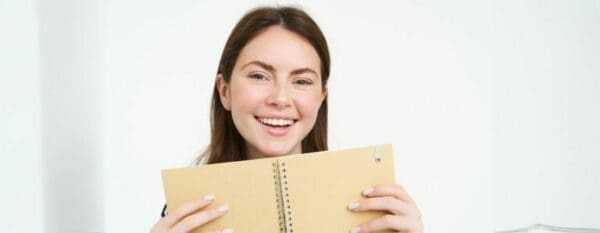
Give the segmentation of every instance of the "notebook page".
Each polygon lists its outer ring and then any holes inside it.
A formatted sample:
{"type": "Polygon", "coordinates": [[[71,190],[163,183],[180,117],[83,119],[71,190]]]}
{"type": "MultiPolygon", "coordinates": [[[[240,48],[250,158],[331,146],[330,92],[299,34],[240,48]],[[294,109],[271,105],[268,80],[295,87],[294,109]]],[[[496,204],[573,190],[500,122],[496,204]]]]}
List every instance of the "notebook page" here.
{"type": "Polygon", "coordinates": [[[183,203],[201,197],[205,194],[214,193],[216,197],[215,201],[209,206],[214,208],[223,203],[227,203],[229,207],[228,213],[204,226],[195,229],[194,233],[205,232],[212,230],[230,227],[235,231],[253,233],[279,232],[279,215],[275,192],[273,165],[274,159],[260,159],[247,161],[205,165],[195,167],[163,170],[162,174],[168,210],[172,211],[183,203]]]}
{"type": "Polygon", "coordinates": [[[395,180],[391,145],[384,145],[380,147],[382,157],[379,162],[374,161],[375,147],[367,147],[354,149],[335,151],[313,153],[297,156],[291,156],[280,159],[280,167],[285,169],[291,214],[291,223],[293,232],[347,232],[353,227],[379,216],[384,216],[384,212],[366,212],[362,213],[352,212],[346,208],[349,203],[362,199],[361,192],[364,188],[377,184],[394,184],[395,180]]]}

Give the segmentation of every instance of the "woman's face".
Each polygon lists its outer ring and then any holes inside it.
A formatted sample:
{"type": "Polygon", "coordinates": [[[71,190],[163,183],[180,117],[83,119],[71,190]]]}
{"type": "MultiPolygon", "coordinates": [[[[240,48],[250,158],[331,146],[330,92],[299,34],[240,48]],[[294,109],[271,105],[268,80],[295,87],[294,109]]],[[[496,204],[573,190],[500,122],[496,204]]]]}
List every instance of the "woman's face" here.
{"type": "Polygon", "coordinates": [[[217,83],[221,100],[225,108],[231,112],[235,126],[247,143],[249,158],[269,157],[301,153],[301,142],[312,129],[316,121],[318,111],[327,93],[321,83],[320,60],[316,50],[302,37],[279,26],[272,26],[265,29],[258,35],[247,43],[241,51],[233,70],[230,82],[226,83],[220,74],[217,78],[217,83]]]}

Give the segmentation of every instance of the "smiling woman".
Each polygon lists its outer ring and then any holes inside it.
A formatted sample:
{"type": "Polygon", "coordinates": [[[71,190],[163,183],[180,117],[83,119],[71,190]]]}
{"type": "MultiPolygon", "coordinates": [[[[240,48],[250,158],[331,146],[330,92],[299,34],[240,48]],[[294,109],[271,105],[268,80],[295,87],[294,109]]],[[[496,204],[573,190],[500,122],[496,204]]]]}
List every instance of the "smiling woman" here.
{"type": "MultiPolygon", "coordinates": [[[[240,134],[245,139],[247,158],[257,158],[309,152],[307,147],[302,151],[301,142],[313,129],[318,116],[318,111],[326,96],[326,88],[322,85],[320,72],[315,71],[320,69],[319,56],[313,47],[302,37],[280,26],[271,26],[263,31],[246,45],[242,50],[228,83],[221,73],[217,75],[217,85],[221,102],[226,110],[230,111],[235,127],[240,134]]],[[[325,148],[317,149],[326,149],[326,141],[322,141],[325,148]]],[[[327,120],[324,114],[322,121],[327,120]]],[[[326,134],[326,128],[322,131],[326,134]]]]}
{"type": "MultiPolygon", "coordinates": [[[[327,85],[330,69],[330,61],[328,48],[324,35],[314,21],[302,10],[290,7],[271,8],[266,7],[253,10],[241,19],[232,31],[223,51],[216,76],[212,99],[211,114],[211,140],[209,146],[196,161],[196,165],[218,163],[313,152],[327,150],[327,85]]],[[[351,232],[372,232],[386,229],[405,232],[422,232],[420,212],[413,200],[401,186],[394,184],[382,184],[366,188],[362,193],[365,199],[348,205],[348,211],[358,212],[365,211],[384,211],[389,214],[353,228],[351,232]]],[[[187,232],[225,214],[229,208],[226,204],[211,209],[207,207],[216,197],[212,194],[207,194],[199,199],[183,205],[157,222],[151,232],[187,232]]],[[[219,232],[232,232],[232,229],[224,229],[219,232]]]]}
{"type": "Polygon", "coordinates": [[[304,12],[295,8],[286,7],[277,9],[269,8],[259,8],[243,17],[233,30],[224,48],[219,65],[211,106],[211,143],[198,161],[204,159],[208,163],[235,161],[266,156],[271,156],[327,150],[327,108],[326,87],[330,69],[330,57],[325,37],[315,22],[304,12]],[[294,122],[289,127],[272,127],[285,120],[294,122]]]}

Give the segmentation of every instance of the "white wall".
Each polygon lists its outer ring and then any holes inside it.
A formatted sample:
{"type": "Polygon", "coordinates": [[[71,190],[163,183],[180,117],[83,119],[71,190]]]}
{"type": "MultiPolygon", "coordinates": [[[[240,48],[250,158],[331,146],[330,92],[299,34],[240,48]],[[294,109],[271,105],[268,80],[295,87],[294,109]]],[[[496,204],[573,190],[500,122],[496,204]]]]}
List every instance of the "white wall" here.
{"type": "Polygon", "coordinates": [[[98,232],[104,229],[102,170],[103,153],[102,140],[103,130],[100,126],[102,121],[100,105],[100,86],[102,79],[99,67],[100,38],[98,33],[99,21],[98,6],[95,1],[54,0],[56,1],[38,1],[37,11],[39,20],[41,101],[42,107],[42,142],[45,219],[44,232],[98,232]]]}
{"type": "Polygon", "coordinates": [[[27,0],[14,2],[0,1],[0,161],[0,198],[2,202],[0,210],[0,228],[2,232],[12,233],[23,232],[42,232],[43,226],[43,183],[42,179],[40,115],[41,108],[40,99],[40,86],[38,60],[38,27],[35,1],[27,0]]]}
{"type": "Polygon", "coordinates": [[[557,1],[495,1],[493,27],[497,30],[494,46],[493,119],[495,211],[495,225],[497,229],[509,229],[534,223],[551,223],[556,225],[600,228],[600,159],[600,62],[600,1],[557,1]]]}
{"type": "MultiPolygon", "coordinates": [[[[427,232],[493,232],[538,223],[572,226],[600,227],[592,218],[600,211],[598,142],[600,124],[594,121],[600,113],[600,85],[598,77],[600,10],[597,1],[462,1],[409,1],[356,3],[340,2],[305,2],[301,4],[315,18],[327,36],[332,56],[332,70],[330,82],[330,139],[332,149],[393,142],[396,156],[397,178],[416,199],[423,212],[427,232]]],[[[25,204],[9,201],[9,207],[0,211],[0,228],[15,232],[145,232],[157,220],[164,200],[159,169],[187,165],[208,141],[208,115],[210,94],[219,56],[229,32],[245,11],[262,3],[242,2],[233,4],[216,1],[58,1],[16,1],[0,5],[1,27],[14,37],[2,37],[0,60],[0,98],[2,128],[0,154],[10,160],[10,166],[3,165],[2,178],[14,192],[2,192],[2,200],[33,200],[25,204]],[[37,213],[31,222],[21,216],[37,213]],[[14,174],[23,174],[14,182],[14,174]]]]}

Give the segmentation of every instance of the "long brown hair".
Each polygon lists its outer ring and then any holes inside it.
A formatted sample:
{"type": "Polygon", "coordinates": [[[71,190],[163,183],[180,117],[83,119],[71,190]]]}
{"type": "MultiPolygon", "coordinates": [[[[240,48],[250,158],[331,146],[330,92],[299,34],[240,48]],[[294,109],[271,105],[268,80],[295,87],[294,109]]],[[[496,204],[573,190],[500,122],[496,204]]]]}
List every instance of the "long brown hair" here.
{"type": "MultiPolygon", "coordinates": [[[[302,10],[294,7],[261,7],[251,11],[241,18],[230,34],[222,53],[217,73],[222,75],[225,81],[229,84],[235,63],[242,49],[251,39],[255,37],[265,28],[276,25],[296,33],[306,39],[316,50],[320,58],[322,87],[326,88],[330,70],[330,60],[328,48],[325,37],[318,26],[311,17],[302,10]]],[[[218,88],[215,81],[211,104],[211,142],[204,152],[197,159],[194,164],[200,164],[204,158],[207,164],[243,160],[247,159],[247,149],[245,141],[236,128],[232,119],[231,112],[224,109],[219,96],[218,88]]],[[[327,150],[328,146],[327,139],[327,98],[326,96],[320,107],[314,127],[302,141],[302,152],[304,153],[327,150]]]]}

